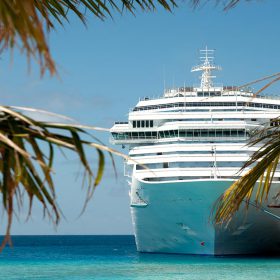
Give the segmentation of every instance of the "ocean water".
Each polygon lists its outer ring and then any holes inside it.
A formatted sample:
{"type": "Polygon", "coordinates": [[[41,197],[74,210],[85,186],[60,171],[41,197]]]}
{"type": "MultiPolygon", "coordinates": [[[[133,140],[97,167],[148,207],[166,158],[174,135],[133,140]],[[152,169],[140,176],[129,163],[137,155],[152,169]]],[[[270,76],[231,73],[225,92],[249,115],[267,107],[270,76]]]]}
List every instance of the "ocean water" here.
{"type": "Polygon", "coordinates": [[[199,256],[176,255],[166,254],[145,254],[137,253],[133,236],[13,236],[13,248],[5,248],[0,255],[0,279],[54,279],[60,280],[67,279],[71,280],[90,279],[100,279],[104,280],[111,279],[143,279],[147,280],[152,279],[169,279],[173,280],[182,279],[190,279],[194,280],[199,279],[207,280],[230,279],[245,279],[280,280],[280,257],[221,257],[199,256]]]}

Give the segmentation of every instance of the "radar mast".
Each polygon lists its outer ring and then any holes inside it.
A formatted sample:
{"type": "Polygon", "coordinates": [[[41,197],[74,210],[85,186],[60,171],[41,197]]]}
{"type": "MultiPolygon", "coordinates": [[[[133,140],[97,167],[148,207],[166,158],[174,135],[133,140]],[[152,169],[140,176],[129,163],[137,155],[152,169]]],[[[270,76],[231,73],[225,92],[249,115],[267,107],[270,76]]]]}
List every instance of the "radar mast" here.
{"type": "Polygon", "coordinates": [[[216,76],[213,76],[212,73],[213,70],[219,70],[223,69],[219,66],[217,66],[213,63],[214,59],[214,50],[211,50],[206,47],[204,50],[200,50],[200,59],[202,63],[202,64],[195,66],[191,69],[191,73],[192,72],[202,71],[201,80],[201,87],[202,89],[206,88],[208,89],[214,86],[213,83],[212,78],[216,78],[216,76]]]}

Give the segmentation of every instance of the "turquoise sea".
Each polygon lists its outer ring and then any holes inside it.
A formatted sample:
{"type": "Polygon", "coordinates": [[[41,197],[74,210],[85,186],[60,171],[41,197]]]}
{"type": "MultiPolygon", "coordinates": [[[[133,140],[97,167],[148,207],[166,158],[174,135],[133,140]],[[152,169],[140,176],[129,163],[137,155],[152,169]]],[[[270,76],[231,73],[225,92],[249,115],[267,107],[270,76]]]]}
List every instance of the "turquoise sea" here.
{"type": "Polygon", "coordinates": [[[162,254],[143,254],[137,253],[133,236],[13,236],[13,248],[5,248],[0,255],[0,279],[55,279],[59,280],[66,279],[72,280],[89,279],[148,279],[175,279],[190,279],[194,280],[199,279],[207,280],[228,279],[253,279],[280,280],[280,257],[217,257],[162,254]]]}

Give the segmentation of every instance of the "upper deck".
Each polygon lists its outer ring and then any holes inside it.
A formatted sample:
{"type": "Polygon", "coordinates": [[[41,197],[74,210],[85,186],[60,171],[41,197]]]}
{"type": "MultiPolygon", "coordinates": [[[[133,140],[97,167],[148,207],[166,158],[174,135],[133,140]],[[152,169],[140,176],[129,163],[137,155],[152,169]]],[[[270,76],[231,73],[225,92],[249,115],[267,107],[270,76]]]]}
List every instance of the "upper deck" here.
{"type": "Polygon", "coordinates": [[[135,107],[129,113],[128,122],[116,123],[111,129],[112,137],[111,141],[115,144],[130,144],[134,145],[146,143],[161,143],[177,141],[200,142],[214,141],[215,142],[230,142],[246,141],[253,135],[256,129],[261,129],[267,126],[274,126],[277,121],[274,119],[280,116],[280,96],[266,96],[256,95],[249,87],[227,86],[220,85],[212,83],[212,70],[221,70],[221,68],[214,65],[210,57],[206,56],[203,64],[193,67],[191,71],[202,71],[201,80],[200,85],[189,87],[182,87],[165,90],[162,96],[158,97],[145,97],[139,100],[135,107]]]}
{"type": "Polygon", "coordinates": [[[170,98],[178,96],[201,96],[205,97],[210,96],[236,96],[234,95],[243,96],[249,96],[253,98],[254,94],[251,88],[240,88],[236,86],[230,86],[217,85],[207,88],[202,88],[198,86],[188,87],[181,87],[177,88],[167,89],[164,92],[163,98],[170,98]]]}
{"type": "Polygon", "coordinates": [[[221,106],[223,110],[229,110],[238,107],[242,107],[243,110],[253,108],[260,109],[273,109],[280,110],[280,96],[274,96],[256,95],[251,91],[247,91],[234,87],[212,88],[209,92],[196,88],[190,88],[182,87],[165,91],[164,95],[159,97],[147,97],[141,98],[134,108],[129,112],[147,111],[165,109],[172,109],[180,107],[187,107],[186,110],[194,109],[193,107],[199,109],[203,109],[203,107],[208,107],[207,110],[214,109],[221,106]]]}

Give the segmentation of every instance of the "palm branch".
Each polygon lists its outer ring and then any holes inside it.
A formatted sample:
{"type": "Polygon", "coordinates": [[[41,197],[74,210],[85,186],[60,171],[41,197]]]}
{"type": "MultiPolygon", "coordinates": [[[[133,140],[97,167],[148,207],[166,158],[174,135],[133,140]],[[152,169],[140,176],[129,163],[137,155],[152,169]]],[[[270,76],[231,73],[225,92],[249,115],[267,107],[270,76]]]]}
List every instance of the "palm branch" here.
{"type": "MultiPolygon", "coordinates": [[[[248,145],[253,146],[262,142],[261,148],[253,154],[247,162],[243,166],[240,171],[240,172],[247,168],[251,168],[245,175],[231,185],[220,197],[214,205],[212,215],[216,224],[228,224],[240,207],[244,201],[248,207],[249,206],[253,191],[256,187],[256,194],[254,202],[255,207],[261,207],[263,201],[267,200],[275,172],[280,160],[280,131],[279,126],[273,126],[271,127],[267,127],[262,130],[257,132],[251,140],[248,145]]],[[[275,73],[275,74],[267,76],[241,86],[240,88],[270,79],[273,79],[264,85],[261,89],[256,92],[252,98],[256,97],[261,92],[280,80],[280,73],[275,73]]],[[[278,199],[280,196],[280,187],[279,190],[273,199],[278,199]]],[[[278,118],[270,121],[279,124],[280,119],[278,118]]]]}
{"type": "MultiPolygon", "coordinates": [[[[249,206],[254,188],[256,188],[256,194],[254,200],[254,204],[258,209],[265,200],[267,200],[273,179],[280,157],[280,132],[279,128],[266,128],[257,134],[258,139],[252,140],[250,144],[252,146],[264,142],[262,146],[258,151],[254,152],[250,159],[243,166],[240,171],[244,170],[245,168],[252,167],[249,171],[237,181],[233,183],[231,187],[227,189],[215,204],[214,218],[216,223],[221,224],[227,224],[238,210],[244,201],[249,206]]],[[[274,198],[277,199],[280,195],[280,189],[274,198]]]]}
{"type": "Polygon", "coordinates": [[[23,194],[26,193],[29,201],[29,208],[28,215],[30,215],[33,201],[35,199],[41,204],[45,214],[56,224],[59,222],[62,213],[57,203],[55,188],[52,177],[52,169],[53,165],[55,148],[66,149],[72,151],[77,154],[84,169],[88,184],[85,205],[93,194],[96,187],[100,182],[103,174],[105,163],[104,151],[107,151],[112,159],[112,154],[124,155],[103,145],[102,143],[86,141],[81,138],[82,134],[85,136],[89,134],[83,129],[89,128],[80,125],[40,122],[30,118],[17,110],[10,107],[0,106],[0,189],[3,208],[8,220],[5,237],[2,243],[1,249],[10,241],[10,234],[16,203],[18,207],[18,211],[21,211],[23,204],[23,194]],[[92,146],[97,152],[98,167],[94,172],[88,162],[86,154],[84,150],[84,146],[92,146]]]}
{"type": "Polygon", "coordinates": [[[47,69],[52,74],[56,73],[55,63],[52,58],[50,52],[47,39],[48,33],[58,25],[62,25],[69,20],[70,15],[73,14],[79,18],[86,25],[86,11],[98,18],[102,20],[108,17],[112,17],[113,10],[120,14],[125,10],[134,13],[136,9],[147,11],[156,9],[156,5],[160,5],[169,11],[176,6],[175,0],[158,0],[154,1],[150,0],[123,0],[119,1],[107,0],[38,0],[2,0],[0,3],[0,36],[1,50],[10,49],[17,46],[26,52],[28,58],[33,57],[39,62],[42,75],[47,69]]]}
{"type": "MultiPolygon", "coordinates": [[[[31,56],[39,63],[42,76],[47,69],[52,74],[56,74],[56,65],[51,55],[48,43],[48,35],[51,30],[55,29],[56,26],[63,25],[70,20],[70,15],[73,14],[80,19],[82,23],[86,24],[86,15],[92,15],[99,19],[103,20],[113,17],[113,13],[122,13],[126,11],[133,14],[138,10],[145,11],[155,11],[157,7],[161,7],[170,12],[177,6],[178,0],[121,0],[119,1],[113,0],[25,0],[2,0],[0,3],[0,38],[1,50],[11,49],[16,46],[26,53],[28,60],[31,56]]],[[[230,0],[223,1],[225,10],[235,7],[241,0],[230,0]]],[[[210,0],[189,0],[189,2],[194,8],[210,0]]],[[[211,0],[218,4],[221,0],[211,0]]]]}

